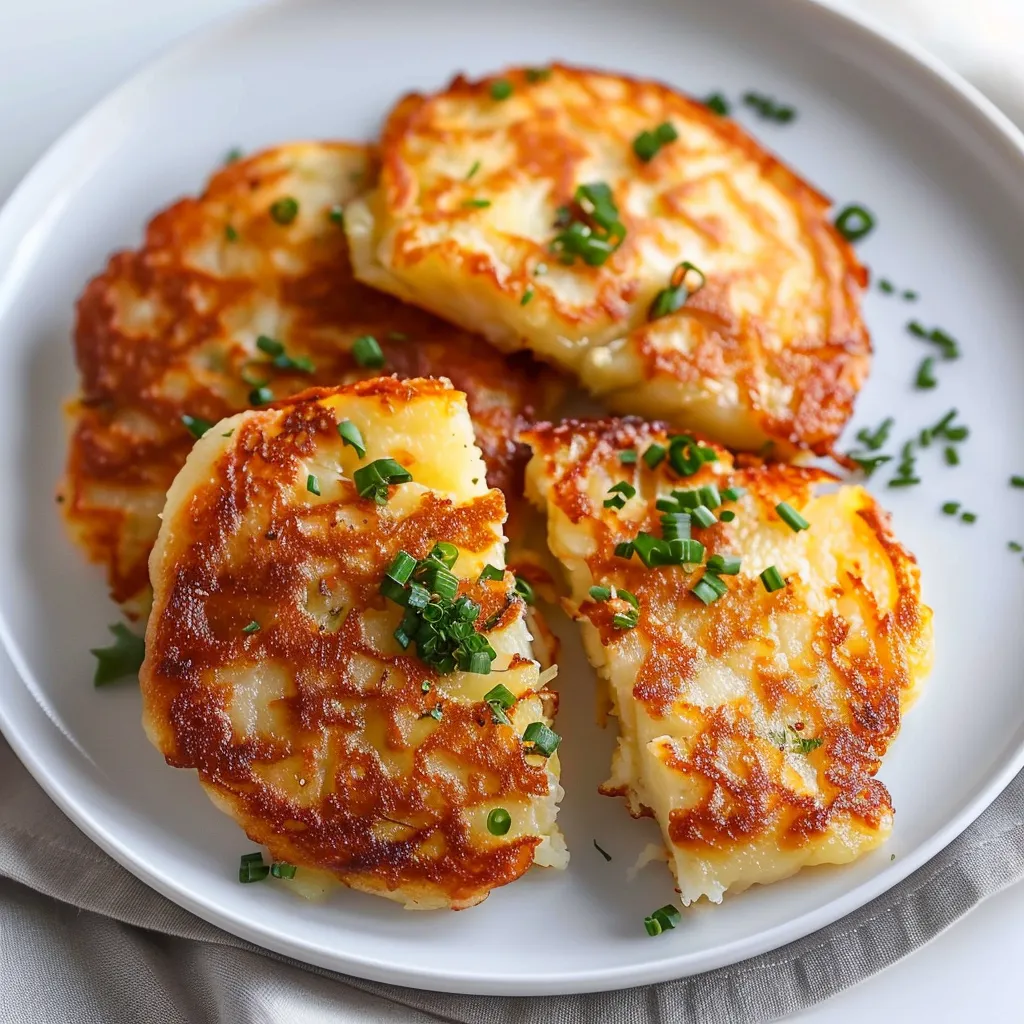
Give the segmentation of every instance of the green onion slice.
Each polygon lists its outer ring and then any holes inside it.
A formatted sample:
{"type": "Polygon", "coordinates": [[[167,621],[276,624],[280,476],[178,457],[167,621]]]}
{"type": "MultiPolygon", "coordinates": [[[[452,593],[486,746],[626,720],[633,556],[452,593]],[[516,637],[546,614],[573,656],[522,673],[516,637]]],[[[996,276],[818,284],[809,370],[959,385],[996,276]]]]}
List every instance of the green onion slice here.
{"type": "Polygon", "coordinates": [[[525,743],[532,743],[533,747],[526,753],[537,754],[548,758],[555,753],[560,743],[561,737],[542,722],[531,722],[524,731],[522,738],[525,743]]]}
{"type": "Polygon", "coordinates": [[[795,532],[809,529],[810,523],[798,512],[790,505],[786,502],[781,502],[776,505],[775,510],[781,519],[795,532]]]}
{"type": "Polygon", "coordinates": [[[487,828],[489,833],[497,837],[503,836],[507,834],[511,827],[511,816],[507,810],[503,808],[495,808],[488,813],[487,822],[487,828]]]}
{"type": "Polygon", "coordinates": [[[875,217],[864,207],[858,204],[851,204],[844,208],[837,216],[835,222],[835,227],[848,242],[856,242],[868,235],[876,225],[875,217]]]}
{"type": "Polygon", "coordinates": [[[360,430],[351,420],[346,419],[338,423],[337,429],[338,433],[341,438],[344,445],[353,447],[359,459],[362,459],[366,453],[366,445],[360,430]]]}
{"type": "Polygon", "coordinates": [[[358,365],[367,368],[381,368],[386,364],[383,352],[375,337],[368,335],[364,335],[355,339],[352,348],[352,355],[358,365]]]}

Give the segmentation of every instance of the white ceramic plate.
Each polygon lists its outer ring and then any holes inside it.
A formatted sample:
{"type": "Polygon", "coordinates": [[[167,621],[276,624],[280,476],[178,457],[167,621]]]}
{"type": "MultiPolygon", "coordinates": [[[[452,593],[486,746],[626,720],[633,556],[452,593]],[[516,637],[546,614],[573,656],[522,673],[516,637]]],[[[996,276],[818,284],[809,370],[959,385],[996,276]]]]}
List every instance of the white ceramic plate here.
{"type": "Polygon", "coordinates": [[[982,811],[1024,762],[1024,705],[1020,691],[1024,565],[1005,545],[1024,536],[1024,493],[1007,488],[1008,475],[1023,472],[1024,294],[1018,279],[1024,256],[1024,144],[1005,121],[969,88],[925,59],[808,0],[766,4],[749,0],[517,1],[444,0],[386,5],[312,0],[268,7],[216,27],[163,58],[101,104],[46,155],[0,214],[0,373],[0,625],[10,660],[0,692],[0,726],[25,763],[62,808],[101,846],[147,883],[211,922],[279,952],[356,975],[426,988],[523,995],[626,987],[734,963],[820,928],[889,888],[933,855],[982,811]],[[74,298],[114,248],[137,244],[145,219],[176,196],[196,190],[227,151],[305,137],[370,138],[391,102],[406,88],[436,88],[458,69],[480,72],[514,62],[541,63],[553,57],[660,77],[696,94],[760,89],[797,105],[800,118],[787,128],[745,119],[757,134],[838,201],[861,200],[876,212],[879,225],[860,250],[875,272],[921,293],[915,306],[872,290],[865,305],[878,350],[872,377],[857,409],[859,426],[895,412],[899,441],[955,405],[972,430],[963,466],[948,469],[934,449],[922,462],[923,486],[882,493],[902,538],[921,556],[927,598],[935,607],[938,645],[935,675],[881,771],[898,807],[895,834],[886,848],[845,869],[824,869],[686,913],[684,926],[655,940],[644,935],[641,917],[673,896],[664,866],[652,865],[629,882],[626,872],[655,829],[629,819],[620,802],[598,797],[613,738],[593,726],[591,676],[570,633],[561,681],[565,800],[560,815],[574,858],[567,873],[535,871],[466,914],[410,914],[374,897],[342,891],[324,905],[306,905],[274,886],[238,886],[237,857],[252,845],[208,802],[191,774],[170,770],[143,738],[137,691],[94,692],[88,648],[106,642],[106,623],[117,620],[98,572],[84,565],[63,532],[52,498],[64,455],[61,404],[76,386],[69,343],[74,298]],[[964,359],[942,367],[939,389],[915,393],[909,382],[925,347],[902,330],[910,315],[945,327],[961,340],[964,359]],[[981,515],[972,528],[940,515],[938,506],[956,498],[981,515]],[[615,858],[608,864],[592,846],[595,839],[615,858]]]}

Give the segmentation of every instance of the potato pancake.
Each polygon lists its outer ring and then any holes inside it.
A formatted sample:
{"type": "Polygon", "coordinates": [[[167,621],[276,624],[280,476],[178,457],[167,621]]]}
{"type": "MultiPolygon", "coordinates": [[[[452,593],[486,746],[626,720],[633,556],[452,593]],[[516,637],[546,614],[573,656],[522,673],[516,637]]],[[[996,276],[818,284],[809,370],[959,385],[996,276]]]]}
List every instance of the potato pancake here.
{"type": "Polygon", "coordinates": [[[515,69],[474,82],[460,77],[434,96],[408,95],[395,106],[386,123],[381,146],[382,170],[376,189],[349,207],[346,221],[357,277],[484,335],[505,352],[525,348],[576,374],[588,389],[619,411],[653,415],[708,432],[730,446],[754,450],[773,440],[787,457],[801,447],[827,454],[846,422],[869,367],[870,342],[858,308],[867,274],[829,220],[829,202],[727,118],[661,84],[559,65],[543,69],[515,69]]]}
{"type": "Polygon", "coordinates": [[[144,615],[149,605],[147,562],[167,490],[195,441],[188,429],[314,385],[334,385],[378,374],[449,377],[467,395],[491,484],[515,495],[520,485],[522,447],[515,440],[519,428],[551,394],[552,376],[527,360],[505,359],[480,340],[354,281],[342,225],[345,205],[372,181],[377,167],[367,147],[335,143],[297,143],[268,150],[220,169],[201,198],[180,201],[151,221],[141,250],[117,253],[79,299],[74,339],[82,394],[71,410],[74,421],[63,497],[71,529],[92,559],[106,565],[111,594],[131,616],[144,615]]]}
{"type": "Polygon", "coordinates": [[[171,486],[151,564],[154,599],[141,678],[146,733],[172,766],[196,769],[209,795],[278,860],[297,866],[295,882],[307,892],[329,879],[421,909],[472,906],[534,865],[564,866],[568,857],[555,821],[559,789],[558,737],[550,730],[556,695],[544,687],[511,573],[503,571],[505,504],[500,490],[489,489],[464,395],[442,381],[381,378],[334,389],[318,389],[223,421],[204,433],[171,486]]]}
{"type": "Polygon", "coordinates": [[[548,544],[566,569],[571,589],[569,609],[579,619],[588,656],[608,687],[621,732],[605,792],[624,796],[632,814],[653,816],[660,826],[683,904],[787,877],[807,865],[848,862],[884,841],[894,821],[890,795],[874,775],[931,663],[931,611],[921,601],[917,563],[890,533],[887,516],[863,488],[843,485],[820,469],[734,460],[726,451],[668,435],[664,427],[626,419],[541,426],[524,435],[535,453],[527,468],[527,493],[548,511],[548,544]]]}

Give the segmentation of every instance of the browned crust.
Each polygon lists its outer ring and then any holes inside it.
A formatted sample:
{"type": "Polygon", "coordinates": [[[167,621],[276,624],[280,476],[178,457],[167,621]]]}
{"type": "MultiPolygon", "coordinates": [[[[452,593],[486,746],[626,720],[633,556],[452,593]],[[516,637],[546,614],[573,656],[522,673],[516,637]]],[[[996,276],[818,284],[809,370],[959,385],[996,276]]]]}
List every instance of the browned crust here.
{"type": "MultiPolygon", "coordinates": [[[[241,380],[242,365],[252,359],[223,320],[232,307],[260,298],[286,308],[292,318],[285,338],[289,353],[313,358],[316,373],[273,372],[273,388],[293,392],[313,384],[328,386],[377,371],[360,369],[349,353],[352,340],[363,333],[375,335],[386,355],[386,371],[405,376],[445,376],[467,395],[491,483],[518,497],[525,451],[515,439],[520,428],[551,400],[553,378],[524,356],[504,358],[479,339],[354,280],[343,230],[324,217],[324,229],[313,236],[293,236],[270,218],[267,201],[254,208],[251,193],[265,194],[288,175],[288,162],[313,144],[297,144],[267,150],[223,168],[212,177],[202,197],[182,199],[151,220],[141,249],[114,254],[105,271],[90,282],[78,300],[74,339],[82,396],[70,409],[74,422],[61,498],[71,529],[91,559],[106,566],[112,597],[119,602],[136,602],[148,589],[147,559],[159,522],[130,515],[108,493],[160,498],[184,462],[194,440],[180,422],[183,412],[213,422],[248,407],[249,386],[241,380]],[[257,264],[240,273],[216,275],[195,265],[190,250],[222,239],[227,221],[234,223],[257,264]],[[161,310],[159,321],[144,328],[126,322],[130,294],[155,301],[161,310]],[[211,381],[197,378],[193,362],[212,346],[228,365],[211,381]],[[276,266],[271,254],[283,248],[302,268],[294,275],[276,266]],[[185,385],[184,395],[168,386],[171,380],[185,385]],[[389,331],[405,334],[408,342],[388,337],[389,331]]],[[[313,149],[363,157],[369,175],[375,171],[367,149],[343,143],[321,143],[313,149]]]]}
{"type": "MultiPolygon", "coordinates": [[[[849,243],[837,232],[828,215],[831,201],[753,139],[738,124],[658,81],[556,63],[551,69],[591,98],[572,107],[574,121],[601,131],[606,125],[605,102],[598,87],[603,82],[625,83],[627,90],[617,104],[651,111],[652,123],[667,116],[698,124],[759,169],[760,175],[778,188],[795,212],[814,266],[822,329],[806,332],[788,327],[785,309],[758,316],[739,313],[728,300],[727,288],[746,277],[771,278],[774,269],[766,263],[730,274],[713,275],[706,288],[693,296],[680,316],[697,318],[701,339],[694,354],[660,348],[654,339],[660,326],[639,326],[629,320],[639,285],[628,269],[638,260],[641,235],[628,211],[620,211],[627,230],[625,240],[602,268],[576,268],[597,285],[592,302],[569,301],[532,274],[536,263],[551,259],[545,242],[510,234],[502,242],[517,253],[514,261],[497,263],[484,253],[467,254],[454,237],[424,243],[417,237],[421,223],[474,217],[473,209],[440,212],[437,200],[453,186],[447,178],[428,187],[415,173],[414,161],[426,145],[444,145],[443,110],[454,101],[491,103],[489,91],[495,80],[508,79],[517,94],[532,95],[526,69],[517,67],[475,81],[458,75],[446,88],[432,95],[410,94],[397,103],[385,123],[381,145],[384,204],[397,221],[392,251],[397,271],[434,255],[467,276],[485,279],[489,290],[516,300],[528,288],[536,292],[533,304],[545,304],[560,325],[582,330],[610,319],[633,331],[631,340],[648,382],[664,376],[682,381],[727,370],[737,379],[746,404],[769,437],[822,454],[830,454],[869,370],[871,344],[858,304],[869,275],[849,243]],[[766,411],[759,385],[759,373],[795,385],[795,395],[783,414],[766,411]],[[778,334],[782,345],[765,343],[771,334],[778,334]],[[404,227],[401,220],[411,213],[415,218],[404,227]]],[[[557,120],[553,111],[538,105],[507,129],[515,154],[488,175],[487,189],[498,194],[519,174],[547,182],[558,202],[569,203],[589,153],[557,120]]],[[[659,181],[659,157],[647,163],[637,162],[633,172],[637,180],[659,181]]],[[[684,187],[674,199],[670,188],[663,199],[678,216],[686,216],[684,187]]],[[[713,241],[721,235],[721,226],[712,219],[691,225],[713,241]]]]}
{"type": "MultiPolygon", "coordinates": [[[[439,676],[410,652],[390,656],[374,646],[362,618],[364,609],[384,609],[379,580],[398,549],[422,558],[439,539],[472,553],[490,549],[505,511],[500,491],[491,490],[461,505],[428,491],[415,511],[401,520],[353,492],[312,506],[287,498],[301,461],[323,446],[338,445],[336,413],[317,400],[337,394],[379,400],[383,407],[454,393],[440,381],[384,378],[335,389],[311,389],[246,418],[184,503],[168,510],[167,538],[153,566],[155,601],[147,632],[147,654],[140,680],[148,722],[169,765],[196,769],[205,785],[223,796],[251,838],[268,846],[275,858],[332,872],[341,881],[367,890],[443,897],[454,906],[469,906],[528,869],[540,838],[534,835],[482,845],[471,836],[463,814],[480,803],[548,794],[546,769],[528,760],[516,731],[495,723],[485,702],[446,701],[441,721],[424,718],[439,700],[439,676]],[[285,665],[295,685],[273,705],[284,721],[270,734],[235,735],[226,716],[233,675],[252,665],[285,665]],[[307,806],[261,779],[254,770],[297,755],[311,761],[322,743],[330,744],[335,766],[327,795],[307,806]],[[310,566],[353,566],[341,574],[353,593],[353,610],[335,632],[319,629],[304,607],[310,566]],[[383,746],[412,759],[409,771],[389,771],[363,732],[369,720],[383,723],[383,746]],[[370,690],[352,674],[360,654],[385,664],[383,677],[370,690]],[[231,537],[254,523],[262,524],[262,540],[232,555],[231,537]],[[461,794],[447,773],[430,765],[437,753],[464,771],[468,790],[461,794]],[[335,525],[343,506],[358,508],[365,525],[356,531],[335,525]],[[380,821],[408,825],[408,834],[382,839],[372,829],[380,821]],[[408,739],[411,719],[431,730],[417,746],[408,739]],[[263,622],[260,631],[247,636],[242,627],[254,617],[263,622]],[[423,853],[433,843],[444,851],[436,856],[423,853]]],[[[523,602],[507,589],[508,581],[464,582],[461,589],[480,603],[482,621],[504,609],[498,628],[522,614],[523,602]]]]}
{"type": "MultiPolygon", "coordinates": [[[[867,629],[851,638],[849,622],[835,611],[817,618],[812,650],[837,679],[839,703],[822,698],[791,671],[774,670],[770,622],[781,614],[813,615],[793,587],[769,595],[754,576],[724,578],[731,593],[704,609],[689,592],[701,573],[680,568],[646,570],[638,560],[615,558],[614,546],[642,529],[659,534],[654,488],[692,488],[707,483],[746,488],[749,506],[738,514],[772,520],[779,500],[803,508],[817,485],[838,482],[821,469],[748,461],[740,467],[719,447],[719,460],[681,482],[664,463],[652,471],[640,459],[636,467],[620,465],[618,452],[667,441],[667,428],[635,419],[609,419],[538,425],[523,435],[543,464],[548,506],[559,509],[572,523],[586,523],[596,547],[585,559],[595,580],[628,589],[640,600],[639,625],[627,635],[611,625],[617,603],[583,600],[576,614],[595,628],[613,660],[619,643],[639,643],[650,652],[639,672],[631,695],[651,718],[683,715],[695,724],[697,735],[688,757],[667,743],[661,758],[668,767],[698,783],[703,795],[691,809],[673,811],[664,828],[674,844],[701,856],[716,856],[761,836],[776,835],[784,846],[799,846],[845,818],[868,830],[882,829],[894,813],[889,793],[875,777],[884,753],[899,731],[902,705],[916,685],[930,645],[931,611],[922,603],[916,559],[892,536],[889,517],[864,491],[857,513],[892,568],[895,597],[891,609],[879,609],[872,593],[849,567],[835,583],[834,594],[856,602],[867,629]],[[769,714],[782,713],[805,736],[823,739],[823,745],[807,755],[815,768],[822,794],[814,800],[790,787],[782,770],[782,753],[769,738],[757,734],[743,700],[707,710],[681,702],[681,693],[702,658],[720,659],[753,643],[764,645],[750,691],[769,714]],[[612,479],[626,479],[649,499],[646,516],[624,528],[616,514],[593,505],[582,483],[603,468],[612,479]],[[681,639],[674,619],[682,606],[693,609],[699,625],[695,643],[681,639]],[[736,749],[743,749],[742,770],[737,768],[736,749]]],[[[709,552],[737,553],[732,524],[721,523],[693,533],[709,552]]],[[[608,795],[629,795],[627,786],[602,787],[608,795]]]]}

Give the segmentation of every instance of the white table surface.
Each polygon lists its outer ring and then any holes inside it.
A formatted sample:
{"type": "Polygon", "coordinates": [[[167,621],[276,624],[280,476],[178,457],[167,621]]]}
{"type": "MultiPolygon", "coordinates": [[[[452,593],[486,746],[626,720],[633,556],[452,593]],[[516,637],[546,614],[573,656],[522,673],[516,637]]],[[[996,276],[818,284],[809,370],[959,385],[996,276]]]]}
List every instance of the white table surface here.
{"type": "MultiPolygon", "coordinates": [[[[57,136],[108,91],[160,51],[195,28],[235,11],[254,6],[260,0],[0,0],[0,198],[5,198],[27,170],[57,136]]],[[[1018,885],[988,901],[938,939],[888,971],[796,1018],[803,1022],[847,1024],[881,1013],[895,1019],[943,1024],[982,1018],[997,1023],[1022,1019],[1018,973],[1024,958],[1024,885],[1018,885]]],[[[1024,0],[847,0],[850,6],[863,8],[901,30],[916,34],[1024,122],[1024,0]]]]}

